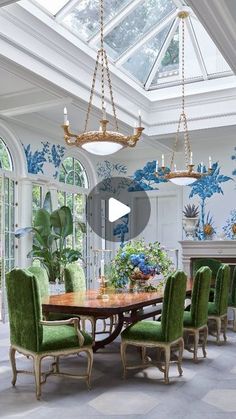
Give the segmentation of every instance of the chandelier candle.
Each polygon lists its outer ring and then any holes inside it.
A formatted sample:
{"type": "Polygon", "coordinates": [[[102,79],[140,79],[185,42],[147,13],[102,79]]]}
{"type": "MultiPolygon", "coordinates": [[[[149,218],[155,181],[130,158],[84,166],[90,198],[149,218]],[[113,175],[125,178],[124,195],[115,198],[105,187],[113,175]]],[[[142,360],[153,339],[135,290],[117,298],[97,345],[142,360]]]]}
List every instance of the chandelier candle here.
{"type": "Polygon", "coordinates": [[[68,108],[64,107],[64,123],[66,126],[67,123],[67,119],[68,121],[67,117],[68,119],[67,109],[68,108]]]}

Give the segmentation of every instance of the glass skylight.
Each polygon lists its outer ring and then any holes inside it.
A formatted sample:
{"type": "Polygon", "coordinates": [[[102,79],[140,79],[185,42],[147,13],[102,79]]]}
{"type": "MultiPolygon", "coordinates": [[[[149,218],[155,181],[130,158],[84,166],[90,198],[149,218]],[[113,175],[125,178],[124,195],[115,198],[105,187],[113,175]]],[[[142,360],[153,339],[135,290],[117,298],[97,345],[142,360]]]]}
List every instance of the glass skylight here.
{"type": "MultiPolygon", "coordinates": [[[[109,59],[118,67],[122,69],[147,90],[177,84],[181,81],[179,63],[181,36],[179,29],[180,20],[178,16],[179,7],[186,4],[181,0],[104,0],[104,16],[105,24],[104,29],[105,45],[109,59]]],[[[232,71],[206,31],[192,11],[186,20],[185,41],[185,73],[187,82],[204,80],[231,75],[232,71]]],[[[99,0],[31,0],[53,15],[58,22],[62,24],[94,49],[99,47],[99,0]]]]}
{"type": "Polygon", "coordinates": [[[109,49],[110,56],[114,59],[117,58],[133,44],[135,43],[145,35],[149,29],[156,25],[168,15],[175,7],[171,0],[147,0],[143,2],[105,37],[105,42],[109,49]]]}
{"type": "MultiPolygon", "coordinates": [[[[78,4],[75,9],[70,12],[63,20],[63,23],[76,33],[80,37],[87,39],[99,30],[99,0],[81,0],[78,4]]],[[[133,0],[104,0],[104,22],[105,22],[117,15],[118,12],[126,5],[133,0]]]]}

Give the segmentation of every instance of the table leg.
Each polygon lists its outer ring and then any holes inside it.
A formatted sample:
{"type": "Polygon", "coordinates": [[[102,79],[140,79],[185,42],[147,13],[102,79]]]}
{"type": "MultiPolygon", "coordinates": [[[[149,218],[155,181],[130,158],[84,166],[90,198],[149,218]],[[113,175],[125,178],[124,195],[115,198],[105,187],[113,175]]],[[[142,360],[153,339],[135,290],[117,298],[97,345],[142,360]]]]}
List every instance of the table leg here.
{"type": "Polygon", "coordinates": [[[124,321],[124,317],[122,312],[121,314],[118,314],[118,321],[116,326],[112,333],[107,337],[104,339],[97,341],[95,341],[95,343],[93,347],[93,351],[95,352],[99,349],[110,343],[116,339],[120,333],[122,329],[124,321]]]}

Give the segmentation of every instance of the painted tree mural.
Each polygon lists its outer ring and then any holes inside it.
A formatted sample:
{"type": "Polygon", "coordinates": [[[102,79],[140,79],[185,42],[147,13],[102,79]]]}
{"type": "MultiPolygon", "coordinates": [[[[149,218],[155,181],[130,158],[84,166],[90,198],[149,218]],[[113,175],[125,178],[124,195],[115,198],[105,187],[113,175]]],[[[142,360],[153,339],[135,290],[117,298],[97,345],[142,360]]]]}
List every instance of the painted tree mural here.
{"type": "MultiPolygon", "coordinates": [[[[190,193],[189,198],[196,196],[198,196],[200,200],[199,204],[200,206],[200,218],[198,239],[202,240],[206,239],[206,232],[204,231],[204,227],[209,224],[209,220],[213,221],[212,217],[209,212],[206,216],[206,205],[207,199],[211,198],[216,193],[220,194],[224,194],[221,184],[233,179],[220,173],[220,167],[218,161],[212,165],[212,172],[208,176],[206,167],[204,166],[202,170],[205,175],[197,181],[190,185],[191,189],[190,193]]],[[[202,167],[199,165],[197,169],[199,173],[202,167]]]]}

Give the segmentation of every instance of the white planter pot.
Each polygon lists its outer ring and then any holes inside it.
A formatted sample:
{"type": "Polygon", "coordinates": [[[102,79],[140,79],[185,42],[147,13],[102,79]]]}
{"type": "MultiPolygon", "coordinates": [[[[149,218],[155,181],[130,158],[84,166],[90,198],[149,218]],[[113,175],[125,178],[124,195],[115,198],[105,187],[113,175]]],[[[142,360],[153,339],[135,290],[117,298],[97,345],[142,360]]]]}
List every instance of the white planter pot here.
{"type": "Polygon", "coordinates": [[[194,218],[184,218],[183,221],[183,228],[185,232],[187,241],[188,240],[195,240],[196,238],[196,234],[198,222],[198,218],[196,217],[194,218]]]}
{"type": "Polygon", "coordinates": [[[56,282],[54,283],[50,282],[49,287],[50,295],[54,295],[63,294],[65,293],[65,285],[64,283],[60,283],[56,282]]]}

